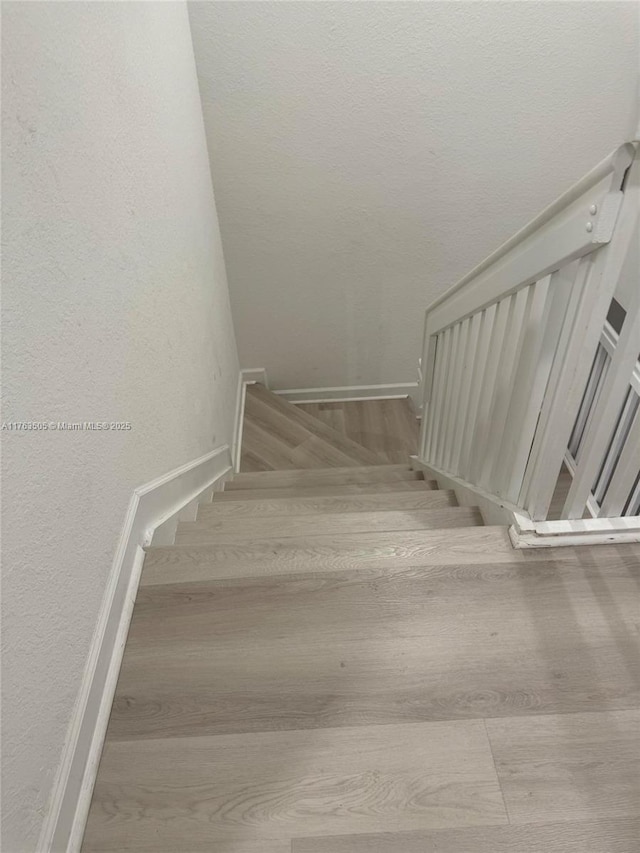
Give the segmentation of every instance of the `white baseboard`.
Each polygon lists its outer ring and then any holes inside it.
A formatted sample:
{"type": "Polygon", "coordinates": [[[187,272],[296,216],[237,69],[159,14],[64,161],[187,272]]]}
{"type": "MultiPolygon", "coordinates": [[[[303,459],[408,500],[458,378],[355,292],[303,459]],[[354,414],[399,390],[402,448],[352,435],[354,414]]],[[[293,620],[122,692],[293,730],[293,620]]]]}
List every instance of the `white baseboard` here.
{"type": "Polygon", "coordinates": [[[244,380],[242,371],[239,371],[238,378],[232,444],[232,463],[234,471],[239,471],[240,465],[242,438],[245,402],[246,396],[246,383],[244,380]]]}
{"type": "Polygon", "coordinates": [[[209,499],[213,489],[220,487],[232,472],[231,452],[226,444],[204,456],[186,464],[135,490],[130,500],[90,649],[81,687],[74,711],[48,811],[37,848],[40,853],[79,853],[117,680],[144,558],[143,548],[150,543],[156,530],[160,539],[170,537],[180,514],[190,515],[198,501],[209,499]]]}
{"type": "Polygon", "coordinates": [[[263,385],[268,389],[269,385],[267,372],[265,368],[244,368],[240,370],[243,380],[246,384],[259,383],[263,385]]]}
{"type": "Polygon", "coordinates": [[[234,423],[232,446],[232,462],[234,471],[238,472],[240,467],[244,414],[246,395],[246,386],[249,384],[260,383],[267,388],[269,387],[266,369],[262,368],[255,368],[251,369],[243,369],[239,370],[234,423]]]}
{"type": "Polygon", "coordinates": [[[415,401],[415,397],[418,387],[418,383],[400,383],[381,385],[344,386],[334,387],[310,388],[277,390],[273,392],[292,403],[350,402],[348,401],[394,399],[410,397],[415,401]]]}

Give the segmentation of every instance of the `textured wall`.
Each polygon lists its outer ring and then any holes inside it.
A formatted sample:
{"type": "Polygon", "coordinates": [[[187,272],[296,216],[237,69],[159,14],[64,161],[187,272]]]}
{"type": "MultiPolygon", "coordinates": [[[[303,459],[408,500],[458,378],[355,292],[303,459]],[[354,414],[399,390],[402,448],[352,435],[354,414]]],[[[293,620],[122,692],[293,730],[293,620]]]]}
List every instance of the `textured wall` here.
{"type": "Polygon", "coordinates": [[[238,368],[186,8],[183,3],[17,3],[3,3],[3,229],[4,397],[3,420],[131,420],[131,433],[3,433],[3,653],[3,782],[2,849],[10,853],[34,851],[86,659],[104,589],[132,489],[230,439],[238,368]]]}
{"type": "Polygon", "coordinates": [[[198,2],[190,4],[193,37],[242,365],[267,367],[275,388],[413,381],[425,306],[633,132],[638,46],[637,3],[468,3],[198,2]]]}

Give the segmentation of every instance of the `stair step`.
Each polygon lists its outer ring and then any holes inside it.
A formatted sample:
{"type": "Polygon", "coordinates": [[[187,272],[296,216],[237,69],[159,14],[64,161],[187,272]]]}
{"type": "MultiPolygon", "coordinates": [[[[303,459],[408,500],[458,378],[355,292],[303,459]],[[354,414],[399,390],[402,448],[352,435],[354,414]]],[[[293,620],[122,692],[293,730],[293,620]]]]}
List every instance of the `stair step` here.
{"type": "Polygon", "coordinates": [[[514,552],[505,526],[477,527],[396,532],[340,533],[332,536],[303,536],[272,539],[254,539],[240,538],[235,542],[201,545],[179,545],[148,548],[140,586],[214,579],[353,569],[390,568],[402,566],[442,565],[514,561],[514,552]]]}
{"type": "Polygon", "coordinates": [[[245,405],[242,449],[243,461],[247,467],[279,470],[289,468],[319,468],[335,466],[385,465],[386,460],[334,429],[324,422],[301,410],[294,405],[272,393],[259,384],[247,385],[245,405]]]}
{"type": "Polygon", "coordinates": [[[234,542],[246,538],[274,539],[307,536],[333,535],[343,533],[363,533],[385,531],[404,531],[429,530],[483,525],[482,516],[477,508],[467,506],[415,511],[388,511],[345,513],[317,513],[313,515],[259,519],[231,519],[183,522],[178,525],[175,541],[176,545],[234,542]]]}
{"type": "Polygon", "coordinates": [[[333,484],[318,486],[301,486],[266,488],[240,489],[215,493],[213,499],[213,505],[248,501],[287,498],[335,497],[356,496],[384,495],[402,492],[411,492],[417,495],[422,495],[426,492],[438,491],[437,481],[413,480],[400,480],[396,482],[379,482],[343,485],[333,484]]]}
{"type": "Polygon", "coordinates": [[[234,479],[225,483],[225,490],[251,489],[298,486],[344,485],[369,483],[419,480],[423,479],[422,472],[412,470],[408,465],[385,465],[378,466],[342,467],[331,468],[267,471],[237,474],[234,479]]]}
{"type": "MultiPolygon", "coordinates": [[[[344,513],[390,511],[406,511],[410,512],[458,506],[453,490],[435,490],[387,492],[371,494],[337,495],[310,497],[280,497],[261,499],[264,490],[257,490],[257,499],[248,500],[216,501],[200,505],[197,518],[198,522],[228,518],[241,518],[246,521],[250,518],[306,516],[318,513],[344,513]]],[[[244,492],[237,496],[243,498],[244,492]]]]}
{"type": "Polygon", "coordinates": [[[390,399],[341,402],[301,403],[298,407],[370,450],[380,455],[389,463],[405,462],[409,456],[417,452],[419,433],[419,424],[410,398],[390,399]]]}
{"type": "Polygon", "coordinates": [[[528,853],[570,853],[575,850],[584,853],[597,853],[633,850],[640,835],[640,821],[636,818],[601,818],[594,820],[564,821],[542,824],[483,826],[444,828],[364,834],[359,833],[341,836],[296,838],[293,842],[292,853],[427,853],[432,850],[441,853],[528,853]]]}
{"type": "MultiPolygon", "coordinates": [[[[594,597],[592,584],[602,575],[598,567],[543,560],[527,565],[514,550],[503,564],[402,566],[392,569],[311,573],[156,585],[139,590],[111,723],[111,738],[149,738],[215,735],[232,733],[461,719],[630,708],[636,706],[638,690],[625,665],[633,646],[611,631],[606,617],[634,622],[634,600],[613,617],[617,604],[594,597]],[[566,617],[577,601],[585,619],[595,620],[585,656],[584,622],[566,617]],[[595,667],[608,675],[606,687],[593,691],[583,689],[595,667]],[[545,636],[545,655],[540,654],[540,630],[545,636]],[[564,672],[561,688],[553,675],[564,672]]],[[[606,571],[613,589],[632,591],[631,558],[606,571]]]]}

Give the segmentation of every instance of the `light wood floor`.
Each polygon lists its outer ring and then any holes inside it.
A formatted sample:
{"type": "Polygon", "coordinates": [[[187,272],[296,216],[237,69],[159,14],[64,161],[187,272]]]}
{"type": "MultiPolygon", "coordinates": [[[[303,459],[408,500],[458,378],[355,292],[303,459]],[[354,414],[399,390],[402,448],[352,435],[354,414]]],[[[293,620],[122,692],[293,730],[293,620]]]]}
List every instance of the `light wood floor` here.
{"type": "Polygon", "coordinates": [[[368,464],[313,470],[245,473],[200,510],[197,521],[179,525],[176,545],[148,549],[84,840],[83,853],[427,853],[638,853],[640,849],[640,670],[638,663],[640,547],[624,546],[513,551],[505,528],[484,526],[474,509],[457,507],[453,492],[439,491],[406,466],[368,464]]]}
{"type": "Polygon", "coordinates": [[[416,416],[408,399],[294,405],[269,392],[260,384],[247,385],[241,468],[243,472],[353,465],[354,466],[391,463],[406,463],[409,456],[416,452],[419,428],[416,416]]]}
{"type": "Polygon", "coordinates": [[[419,424],[409,398],[394,400],[380,400],[306,404],[297,404],[301,410],[325,422],[334,429],[378,455],[390,463],[405,463],[409,456],[417,452],[419,424]]]}

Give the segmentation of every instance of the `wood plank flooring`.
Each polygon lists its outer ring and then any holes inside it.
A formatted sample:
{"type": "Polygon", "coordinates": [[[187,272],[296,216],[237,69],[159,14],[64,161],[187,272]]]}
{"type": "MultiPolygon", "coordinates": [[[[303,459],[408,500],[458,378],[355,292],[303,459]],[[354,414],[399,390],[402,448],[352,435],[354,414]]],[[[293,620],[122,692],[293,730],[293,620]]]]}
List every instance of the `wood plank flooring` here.
{"type": "MultiPolygon", "coordinates": [[[[219,578],[240,577],[333,571],[347,569],[357,571],[369,568],[391,569],[395,566],[443,565],[495,563],[512,562],[515,556],[505,527],[473,527],[448,530],[389,532],[346,533],[314,536],[254,539],[243,537],[236,542],[156,547],[148,549],[141,580],[141,586],[174,582],[177,577],[185,582],[219,578]]],[[[515,559],[525,559],[524,555],[516,555],[515,559]]]]}
{"type": "Polygon", "coordinates": [[[254,518],[249,529],[245,519],[233,520],[224,519],[218,520],[210,519],[179,523],[174,544],[193,544],[233,542],[241,538],[277,538],[313,535],[349,533],[366,533],[384,531],[422,530],[480,526],[483,522],[479,510],[473,507],[445,507],[447,508],[409,511],[381,511],[346,513],[317,513],[311,516],[292,516],[266,519],[254,518]]]}
{"type": "Polygon", "coordinates": [[[391,823],[399,829],[507,823],[507,817],[483,721],[477,720],[411,725],[366,726],[295,731],[118,742],[112,739],[105,746],[84,849],[130,847],[162,853],[186,849],[224,851],[226,842],[290,839],[297,836],[386,830],[391,823]]]}
{"type": "Polygon", "coordinates": [[[512,823],[528,823],[537,821],[590,819],[596,817],[629,817],[637,815],[640,790],[640,711],[637,706],[631,710],[487,720],[487,728],[508,812],[512,823]]]}
{"type": "MultiPolygon", "coordinates": [[[[309,468],[322,468],[326,466],[356,466],[383,464],[388,460],[351,439],[342,431],[335,430],[323,421],[313,417],[300,408],[269,392],[260,384],[247,385],[245,405],[242,444],[241,472],[309,468]]],[[[406,462],[406,455],[401,461],[406,462]]]]}
{"type": "Polygon", "coordinates": [[[307,404],[297,404],[298,408],[324,422],[339,432],[385,459],[389,463],[404,462],[411,455],[417,453],[419,425],[410,400],[405,398],[393,400],[376,400],[307,404]]]}
{"type": "Polygon", "coordinates": [[[476,827],[465,829],[394,832],[294,839],[291,853],[635,853],[640,847],[640,821],[636,819],[545,823],[537,825],[476,827]]]}
{"type": "MultiPolygon", "coordinates": [[[[296,432],[301,423],[296,414],[286,440],[263,451],[287,456],[284,471],[245,472],[178,531],[176,545],[148,548],[84,838],[83,853],[563,853],[639,853],[640,733],[639,607],[640,547],[629,545],[515,551],[504,527],[484,527],[475,508],[457,507],[453,492],[440,492],[402,464],[347,463],[296,432]],[[304,442],[305,464],[325,459],[326,469],[291,466],[304,442]]],[[[328,430],[349,420],[332,408],[328,430]]]]}

